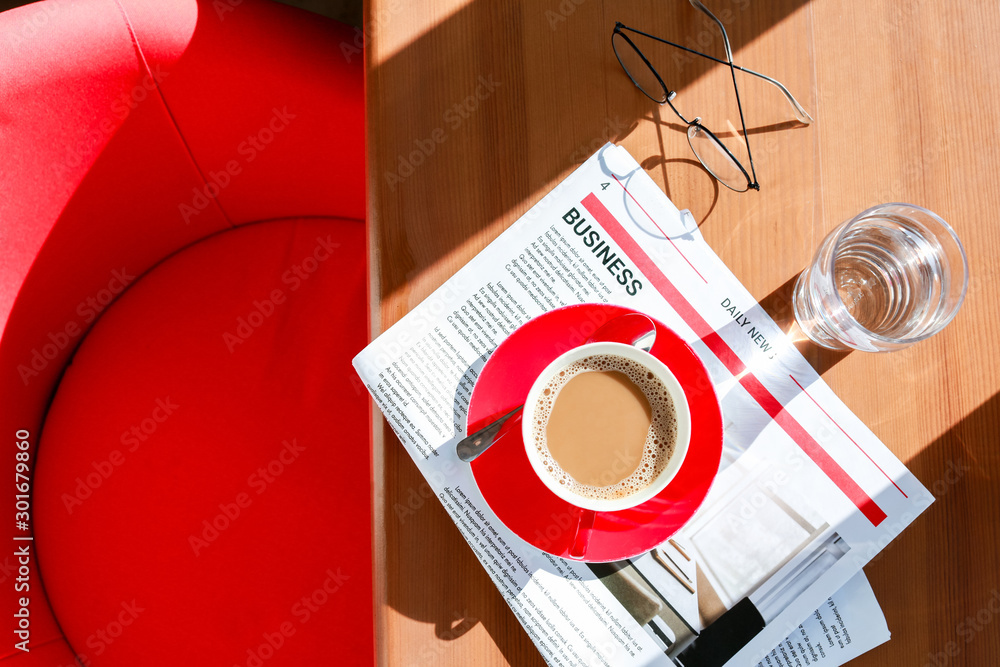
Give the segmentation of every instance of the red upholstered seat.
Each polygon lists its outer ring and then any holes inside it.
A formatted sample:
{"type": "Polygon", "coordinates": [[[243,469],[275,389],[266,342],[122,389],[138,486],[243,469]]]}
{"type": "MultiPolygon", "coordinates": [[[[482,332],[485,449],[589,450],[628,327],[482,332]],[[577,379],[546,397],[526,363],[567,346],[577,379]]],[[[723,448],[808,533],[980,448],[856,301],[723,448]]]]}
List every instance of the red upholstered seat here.
{"type": "Polygon", "coordinates": [[[79,348],[56,393],[43,430],[36,471],[36,537],[42,574],[56,614],[71,645],[98,665],[155,664],[145,658],[151,647],[172,646],[161,658],[171,664],[254,665],[251,655],[274,656],[268,664],[327,664],[332,655],[362,656],[371,651],[371,636],[353,630],[357,617],[371,614],[367,424],[342,408],[358,403],[347,351],[364,345],[365,326],[354,318],[364,311],[365,271],[357,262],[342,261],[363,242],[363,227],[352,222],[310,220],[262,223],[219,234],[171,257],[142,278],[108,309],[79,348]],[[112,627],[126,609],[122,630],[112,627]]]}
{"type": "MultiPolygon", "coordinates": [[[[6,644],[0,650],[5,665],[107,665],[212,664],[239,665],[368,664],[372,663],[369,420],[365,392],[351,383],[350,359],[366,341],[362,63],[345,61],[338,44],[355,40],[353,30],[270,2],[46,1],[0,14],[0,154],[5,155],[0,177],[0,399],[2,432],[28,431],[34,483],[30,575],[30,654],[6,644]]],[[[12,615],[20,606],[12,586],[4,584],[5,609],[12,615]]],[[[13,478],[13,454],[0,463],[13,478]]]]}

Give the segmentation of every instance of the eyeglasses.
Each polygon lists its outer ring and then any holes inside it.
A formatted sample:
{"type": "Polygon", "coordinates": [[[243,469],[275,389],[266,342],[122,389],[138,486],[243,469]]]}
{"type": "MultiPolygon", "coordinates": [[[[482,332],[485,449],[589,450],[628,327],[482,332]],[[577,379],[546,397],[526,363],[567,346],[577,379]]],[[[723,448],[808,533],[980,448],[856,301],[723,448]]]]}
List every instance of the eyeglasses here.
{"type": "Polygon", "coordinates": [[[813,119],[790,93],[785,86],[773,78],[733,64],[730,42],[723,24],[698,0],[690,0],[692,5],[707,15],[720,29],[725,47],[726,61],[626,26],[620,22],[616,23],[612,38],[613,49],[620,64],[633,83],[648,97],[659,104],[668,104],[677,116],[688,126],[687,135],[692,151],[706,169],[725,186],[737,192],[760,189],[755,173],[735,75],[736,70],[758,77],[776,86],[791,105],[798,120],[804,124],[812,123],[813,119]],[[735,156],[717,136],[702,124],[700,116],[688,121],[673,104],[677,92],[669,89],[654,67],[626,32],[640,35],[730,67],[750,170],[749,173],[735,156]]]}

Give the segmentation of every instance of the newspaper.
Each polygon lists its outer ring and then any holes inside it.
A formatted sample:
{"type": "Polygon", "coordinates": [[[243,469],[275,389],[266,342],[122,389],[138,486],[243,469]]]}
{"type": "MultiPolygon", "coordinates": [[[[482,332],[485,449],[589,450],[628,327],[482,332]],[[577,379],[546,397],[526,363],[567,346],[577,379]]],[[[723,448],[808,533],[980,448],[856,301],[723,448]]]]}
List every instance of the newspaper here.
{"type": "Polygon", "coordinates": [[[623,147],[607,144],[417,307],[369,345],[353,361],[361,380],[546,661],[552,665],[681,665],[685,667],[767,665],[837,665],[889,638],[882,614],[860,570],[934,500],[931,494],[833,393],[702,238],[690,215],[678,210],[623,147]],[[468,465],[458,460],[454,445],[465,436],[470,392],[480,371],[502,338],[529,319],[562,305],[585,302],[617,304],[645,312],[663,322],[689,343],[707,368],[720,401],[725,427],[723,457],[717,477],[699,512],[670,540],[642,556],[611,564],[591,565],[550,556],[522,540],[505,526],[484,500],[468,465]]]}
{"type": "Polygon", "coordinates": [[[793,631],[786,639],[782,641],[759,663],[757,667],[797,667],[802,665],[833,667],[844,663],[889,640],[889,631],[870,586],[863,573],[859,573],[793,631]]]}

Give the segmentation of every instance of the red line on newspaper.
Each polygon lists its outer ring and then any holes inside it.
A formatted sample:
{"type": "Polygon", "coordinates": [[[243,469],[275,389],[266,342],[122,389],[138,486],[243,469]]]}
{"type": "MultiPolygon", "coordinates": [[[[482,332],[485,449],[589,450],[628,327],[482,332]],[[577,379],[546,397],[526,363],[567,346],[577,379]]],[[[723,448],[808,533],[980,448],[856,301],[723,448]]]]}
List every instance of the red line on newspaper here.
{"type": "Polygon", "coordinates": [[[816,400],[796,378],[790,374],[789,376],[792,380],[800,389],[823,413],[871,462],[900,492],[906,499],[908,496],[896,483],[868,454],[847,432],[816,400]]]}
{"type": "Polygon", "coordinates": [[[707,279],[699,272],[685,255],[645,209],[636,199],[632,194],[616,176],[612,174],[615,181],[621,186],[623,190],[649,219],[656,228],[673,247],[699,277],[707,284],[707,279]]]}
{"type": "Polygon", "coordinates": [[[641,248],[593,192],[580,202],[606,230],[669,303],[760,405],[854,504],[875,527],[886,519],[886,514],[854,480],[784,408],[781,404],[746,367],[729,345],[720,337],[641,248]]]}

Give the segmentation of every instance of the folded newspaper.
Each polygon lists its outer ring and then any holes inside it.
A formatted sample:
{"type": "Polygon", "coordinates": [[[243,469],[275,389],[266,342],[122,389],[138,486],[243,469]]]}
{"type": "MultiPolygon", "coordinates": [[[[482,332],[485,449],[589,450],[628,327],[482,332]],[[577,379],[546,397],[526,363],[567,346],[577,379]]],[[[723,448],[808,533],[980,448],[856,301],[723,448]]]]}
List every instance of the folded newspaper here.
{"type": "Polygon", "coordinates": [[[681,665],[685,667],[839,665],[888,640],[890,632],[861,568],[933,501],[933,497],[875,435],[840,401],[703,239],[689,213],[679,211],[625,149],[608,143],[462,269],[357,356],[353,364],[373,398],[548,664],[611,666],[681,665]],[[583,302],[616,304],[645,312],[674,329],[694,350],[707,368],[719,398],[725,427],[722,459],[717,477],[699,511],[673,537],[644,555],[613,563],[589,564],[549,556],[510,532],[483,499],[469,465],[458,461],[454,446],[465,435],[470,387],[502,338],[529,319],[557,307],[583,302]],[[595,231],[617,260],[593,251],[590,232],[595,231]],[[618,280],[626,269],[632,280],[618,280]]]}

